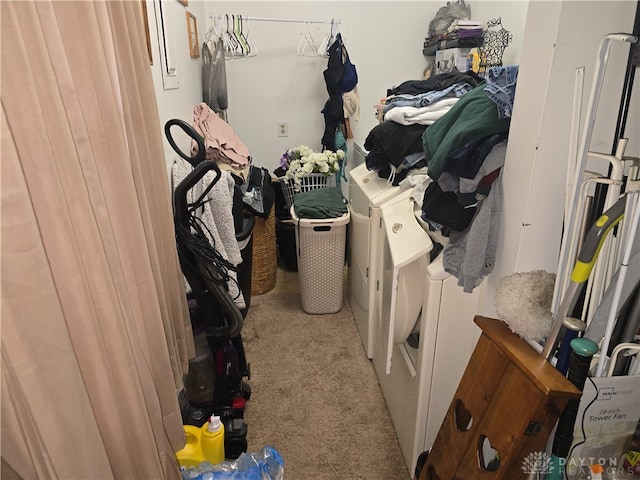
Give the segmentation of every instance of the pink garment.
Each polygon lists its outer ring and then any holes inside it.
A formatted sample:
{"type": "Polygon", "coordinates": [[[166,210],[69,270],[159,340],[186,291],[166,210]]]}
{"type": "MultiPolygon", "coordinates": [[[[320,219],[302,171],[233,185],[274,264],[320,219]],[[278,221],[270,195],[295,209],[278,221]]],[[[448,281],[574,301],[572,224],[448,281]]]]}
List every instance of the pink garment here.
{"type": "MultiPolygon", "coordinates": [[[[231,126],[216,114],[205,102],[197,104],[194,108],[194,118],[193,125],[195,129],[204,139],[206,151],[206,159],[213,160],[220,160],[231,165],[235,168],[242,168],[251,162],[249,149],[237,135],[231,126]]],[[[192,153],[194,156],[197,151],[197,145],[195,141],[192,141],[192,153]]]]}

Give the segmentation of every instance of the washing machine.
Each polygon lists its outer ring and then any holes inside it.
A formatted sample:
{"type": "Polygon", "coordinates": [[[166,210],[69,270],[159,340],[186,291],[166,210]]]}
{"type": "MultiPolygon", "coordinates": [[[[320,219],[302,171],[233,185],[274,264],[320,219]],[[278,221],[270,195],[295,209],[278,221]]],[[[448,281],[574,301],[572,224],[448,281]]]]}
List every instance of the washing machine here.
{"type": "Polygon", "coordinates": [[[482,287],[475,288],[473,293],[465,293],[457,284],[457,279],[444,271],[441,253],[434,255],[432,238],[419,220],[419,211],[412,199],[408,198],[395,202],[389,202],[381,207],[384,233],[382,240],[383,257],[381,279],[382,305],[376,328],[376,353],[373,363],[408,470],[414,472],[419,454],[431,447],[450,404],[481,332],[472,320],[478,310],[482,287]]]}
{"type": "MultiPolygon", "coordinates": [[[[376,172],[369,171],[363,162],[349,172],[349,192],[348,196],[351,215],[349,230],[349,252],[348,287],[350,303],[367,358],[373,358],[375,349],[373,329],[375,328],[375,313],[380,309],[375,307],[379,300],[375,293],[378,286],[378,275],[382,257],[381,238],[382,232],[380,207],[385,203],[396,198],[403,193],[407,194],[410,190],[405,187],[390,185],[386,180],[379,177],[376,172]]],[[[355,146],[354,155],[365,156],[364,150],[355,146]]]]}

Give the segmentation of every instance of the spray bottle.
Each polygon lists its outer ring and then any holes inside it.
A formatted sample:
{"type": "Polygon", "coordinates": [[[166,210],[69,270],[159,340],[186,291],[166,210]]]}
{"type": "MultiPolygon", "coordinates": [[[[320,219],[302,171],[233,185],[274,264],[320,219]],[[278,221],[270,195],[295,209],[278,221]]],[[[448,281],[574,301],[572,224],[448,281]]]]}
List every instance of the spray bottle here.
{"type": "Polygon", "coordinates": [[[206,461],[215,464],[225,461],[224,442],[224,426],[219,417],[214,415],[209,418],[208,422],[201,427],[197,427],[192,425],[184,425],[184,429],[186,437],[186,446],[176,454],[180,467],[197,467],[202,462],[206,461]]]}
{"type": "Polygon", "coordinates": [[[636,425],[636,429],[631,441],[629,448],[623,457],[623,466],[626,472],[635,476],[640,476],[640,419],[636,425]]]}
{"type": "Polygon", "coordinates": [[[586,475],[587,480],[603,480],[603,474],[605,471],[602,465],[598,464],[594,464],[596,465],[591,465],[587,467],[587,477],[586,475]]]}

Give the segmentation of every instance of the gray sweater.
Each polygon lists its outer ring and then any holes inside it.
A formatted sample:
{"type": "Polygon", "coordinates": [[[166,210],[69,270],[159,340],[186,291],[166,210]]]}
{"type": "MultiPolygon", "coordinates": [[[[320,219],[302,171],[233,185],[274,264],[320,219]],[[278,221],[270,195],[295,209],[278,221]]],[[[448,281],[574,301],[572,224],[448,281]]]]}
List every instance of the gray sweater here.
{"type": "MultiPolygon", "coordinates": [[[[463,232],[451,232],[448,243],[443,252],[443,264],[445,271],[458,278],[458,285],[462,286],[465,292],[471,293],[493,269],[496,257],[498,237],[503,208],[502,173],[498,178],[494,181],[487,197],[478,204],[476,213],[469,227],[463,232]]],[[[483,176],[504,164],[506,149],[506,142],[501,142],[492,149],[478,174],[473,181],[462,179],[458,190],[467,191],[473,191],[483,176]]]]}

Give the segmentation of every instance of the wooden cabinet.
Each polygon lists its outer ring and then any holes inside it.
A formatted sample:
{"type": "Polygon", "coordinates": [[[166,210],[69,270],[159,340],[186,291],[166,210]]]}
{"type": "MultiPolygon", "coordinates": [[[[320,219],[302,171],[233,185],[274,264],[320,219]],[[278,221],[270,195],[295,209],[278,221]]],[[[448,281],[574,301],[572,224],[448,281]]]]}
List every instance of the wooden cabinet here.
{"type": "Polygon", "coordinates": [[[473,320],[482,329],[482,333],[437,436],[419,480],[527,479],[528,474],[525,461],[530,463],[543,452],[550,434],[567,401],[581,396],[581,392],[519,336],[511,332],[506,324],[498,320],[477,316],[473,320]]]}

